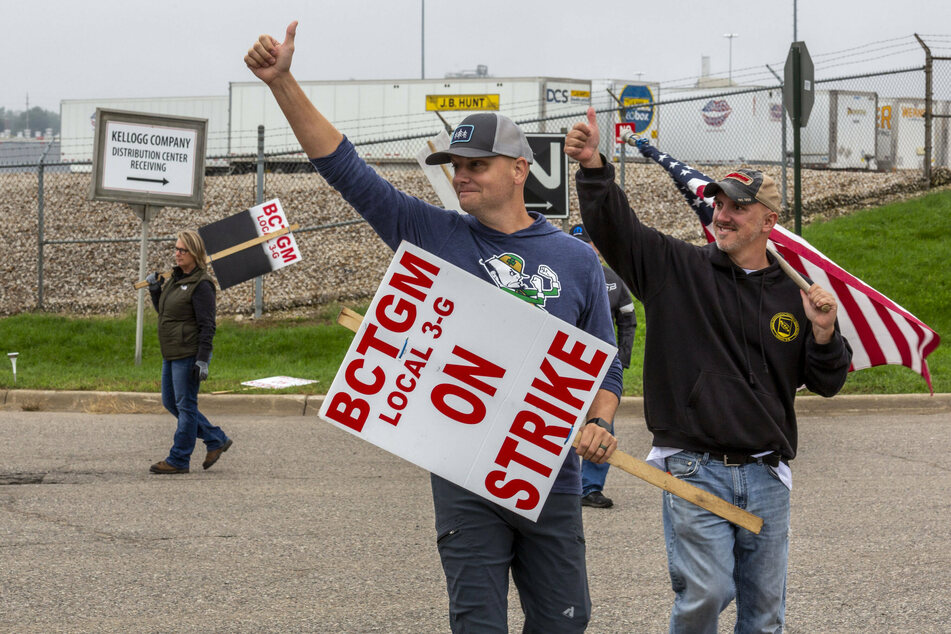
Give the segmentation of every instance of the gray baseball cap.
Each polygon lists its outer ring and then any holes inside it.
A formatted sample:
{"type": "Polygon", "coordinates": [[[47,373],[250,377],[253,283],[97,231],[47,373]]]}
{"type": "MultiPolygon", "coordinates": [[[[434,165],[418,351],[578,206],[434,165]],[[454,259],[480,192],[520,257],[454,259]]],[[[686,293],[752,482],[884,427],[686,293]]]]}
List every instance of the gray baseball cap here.
{"type": "Polygon", "coordinates": [[[524,133],[513,121],[503,115],[493,112],[483,112],[467,116],[453,131],[449,149],[431,154],[425,160],[426,164],[433,165],[449,163],[452,156],[474,158],[500,155],[515,158],[524,157],[529,164],[533,163],[533,153],[524,133]]]}

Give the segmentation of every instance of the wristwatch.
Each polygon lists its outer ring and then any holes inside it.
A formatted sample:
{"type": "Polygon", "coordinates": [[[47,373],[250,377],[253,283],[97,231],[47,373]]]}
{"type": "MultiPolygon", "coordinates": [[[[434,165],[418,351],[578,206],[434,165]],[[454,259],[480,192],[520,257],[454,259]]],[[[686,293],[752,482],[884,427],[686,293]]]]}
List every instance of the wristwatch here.
{"type": "Polygon", "coordinates": [[[586,421],[586,425],[589,424],[595,424],[604,429],[610,432],[611,430],[611,424],[603,419],[599,417],[595,417],[586,421]]]}

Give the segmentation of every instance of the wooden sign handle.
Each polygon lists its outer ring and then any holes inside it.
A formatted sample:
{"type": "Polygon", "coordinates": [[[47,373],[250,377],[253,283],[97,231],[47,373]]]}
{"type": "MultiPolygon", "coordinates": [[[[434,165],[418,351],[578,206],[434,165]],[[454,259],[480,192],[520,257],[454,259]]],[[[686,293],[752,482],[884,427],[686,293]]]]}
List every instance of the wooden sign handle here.
{"type": "MultiPolygon", "coordinates": [[[[756,534],[760,533],[763,523],[762,519],[708,492],[698,488],[625,453],[616,450],[608,460],[608,463],[655,486],[709,511],[724,519],[756,534]]],[[[354,332],[358,331],[364,316],[344,306],[337,317],[337,323],[354,332]]],[[[573,444],[576,448],[579,440],[577,433],[573,444]]]]}
{"type": "MultiPolygon", "coordinates": [[[[440,165],[444,174],[451,185],[453,179],[445,163],[440,165]]],[[[431,140],[427,140],[427,144],[431,151],[435,153],[437,150],[434,144],[431,140]]]]}
{"type": "MultiPolygon", "coordinates": [[[[271,240],[299,229],[299,224],[293,224],[288,227],[284,227],[274,232],[267,233],[263,235],[232,246],[210,255],[206,259],[206,263],[210,263],[214,261],[251,247],[271,240]]],[[[148,282],[143,280],[134,284],[134,289],[139,289],[148,286],[148,282]]],[[[171,277],[172,271],[168,270],[160,274],[167,279],[171,277]]]]}
{"type": "MultiPolygon", "coordinates": [[[[646,462],[616,449],[607,463],[616,467],[649,483],[715,514],[716,515],[756,534],[760,533],[763,523],[762,519],[706,491],[677,478],[670,474],[654,467],[646,462]]],[[[577,433],[573,445],[577,447],[579,439],[577,433]]]]}

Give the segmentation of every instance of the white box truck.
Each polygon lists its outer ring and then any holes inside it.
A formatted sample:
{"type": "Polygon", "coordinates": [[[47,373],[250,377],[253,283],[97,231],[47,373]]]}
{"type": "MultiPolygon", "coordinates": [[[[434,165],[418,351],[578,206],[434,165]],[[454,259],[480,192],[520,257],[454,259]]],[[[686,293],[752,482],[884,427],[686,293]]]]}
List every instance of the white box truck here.
{"type": "MultiPolygon", "coordinates": [[[[878,104],[877,93],[834,90],[816,91],[812,110],[807,125],[801,130],[801,154],[803,164],[819,168],[848,169],[875,169],[877,153],[876,115],[878,104]]],[[[793,152],[792,135],[787,133],[787,150],[793,152]]]]}
{"type": "MultiPolygon", "coordinates": [[[[924,99],[914,98],[893,98],[881,100],[877,118],[878,156],[880,168],[885,170],[902,169],[922,170],[924,166],[925,146],[925,120],[926,104],[924,99]]],[[[937,116],[932,119],[932,166],[951,166],[951,123],[947,117],[951,112],[951,102],[940,100],[933,100],[933,113],[937,116]]]]}
{"type": "Polygon", "coordinates": [[[779,163],[782,159],[782,96],[779,89],[745,87],[735,89],[721,88],[666,90],[659,109],[658,148],[680,160],[696,164],[779,163]]]}

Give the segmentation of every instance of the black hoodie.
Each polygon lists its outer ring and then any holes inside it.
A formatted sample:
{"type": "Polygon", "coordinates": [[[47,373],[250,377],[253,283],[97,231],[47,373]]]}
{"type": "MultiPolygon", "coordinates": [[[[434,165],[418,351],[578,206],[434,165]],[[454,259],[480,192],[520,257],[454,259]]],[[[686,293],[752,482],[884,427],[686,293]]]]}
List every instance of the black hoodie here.
{"type": "Polygon", "coordinates": [[[795,391],[802,385],[823,396],[833,396],[844,384],[851,361],[852,350],[837,328],[829,344],[820,345],[814,340],[811,324],[806,317],[798,287],[771,258],[769,267],[747,274],[713,243],[697,247],[641,224],[614,180],[614,167],[609,164],[600,169],[579,169],[576,179],[583,223],[609,266],[617,272],[646,309],[644,376],[645,417],[655,445],[695,451],[750,454],[771,450],[790,460],[796,456],[797,432],[794,404],[795,391]]]}

